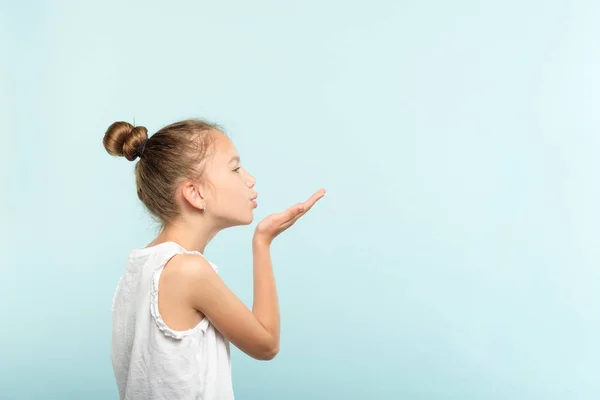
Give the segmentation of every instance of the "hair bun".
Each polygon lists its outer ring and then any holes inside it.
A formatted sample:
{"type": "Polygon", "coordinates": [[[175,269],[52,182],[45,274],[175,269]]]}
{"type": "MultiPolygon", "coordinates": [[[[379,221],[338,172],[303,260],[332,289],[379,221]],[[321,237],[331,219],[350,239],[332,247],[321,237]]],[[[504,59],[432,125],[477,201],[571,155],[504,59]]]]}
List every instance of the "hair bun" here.
{"type": "Polygon", "coordinates": [[[122,156],[131,162],[137,158],[137,150],[139,145],[148,138],[147,129],[142,126],[134,126],[127,122],[123,121],[117,121],[109,126],[104,136],[103,142],[104,146],[108,153],[114,156],[122,156]]]}

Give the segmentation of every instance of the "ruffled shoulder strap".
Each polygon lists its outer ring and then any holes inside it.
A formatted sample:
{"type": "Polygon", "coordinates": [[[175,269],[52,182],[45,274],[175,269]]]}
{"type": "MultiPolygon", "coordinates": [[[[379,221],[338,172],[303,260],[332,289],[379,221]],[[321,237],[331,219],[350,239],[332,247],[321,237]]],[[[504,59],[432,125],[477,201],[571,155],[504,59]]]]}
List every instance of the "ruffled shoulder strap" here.
{"type": "MultiPolygon", "coordinates": [[[[175,256],[179,254],[196,254],[204,257],[203,254],[197,251],[191,251],[187,250],[175,242],[166,242],[161,250],[160,255],[155,271],[153,271],[150,304],[150,312],[159,330],[166,336],[175,339],[181,339],[198,331],[206,332],[209,322],[206,317],[198,324],[194,327],[185,331],[180,331],[174,330],[168,327],[163,320],[159,312],[158,303],[159,280],[163,270],[167,263],[175,256]]],[[[218,273],[218,269],[216,265],[207,260],[214,270],[218,273]]]]}

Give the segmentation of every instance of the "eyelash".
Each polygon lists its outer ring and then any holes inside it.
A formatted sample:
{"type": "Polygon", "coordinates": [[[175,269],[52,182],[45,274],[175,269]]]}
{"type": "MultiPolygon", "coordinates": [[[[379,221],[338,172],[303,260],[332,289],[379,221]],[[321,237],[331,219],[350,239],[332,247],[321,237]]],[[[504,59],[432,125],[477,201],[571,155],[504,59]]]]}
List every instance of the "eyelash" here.
{"type": "Polygon", "coordinates": [[[242,167],[237,167],[239,168],[234,169],[234,172],[238,173],[238,172],[241,168],[242,167]]]}

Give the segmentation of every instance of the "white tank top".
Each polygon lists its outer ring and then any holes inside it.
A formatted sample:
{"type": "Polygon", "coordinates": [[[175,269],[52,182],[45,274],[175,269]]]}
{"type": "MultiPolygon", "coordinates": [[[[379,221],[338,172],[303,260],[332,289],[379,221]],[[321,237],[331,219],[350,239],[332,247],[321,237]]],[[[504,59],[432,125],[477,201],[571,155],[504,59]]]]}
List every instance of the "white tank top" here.
{"type": "MultiPolygon", "coordinates": [[[[183,253],[203,255],[196,251],[189,251],[174,242],[165,242],[155,246],[131,251],[126,269],[117,286],[112,305],[112,333],[111,354],[113,369],[121,400],[177,399],[234,400],[232,383],[229,342],[216,330],[206,317],[195,327],[185,331],[175,331],[165,325],[158,310],[158,281],[165,265],[174,255],[183,253]]],[[[209,261],[214,270],[218,273],[218,267],[209,261]]]]}

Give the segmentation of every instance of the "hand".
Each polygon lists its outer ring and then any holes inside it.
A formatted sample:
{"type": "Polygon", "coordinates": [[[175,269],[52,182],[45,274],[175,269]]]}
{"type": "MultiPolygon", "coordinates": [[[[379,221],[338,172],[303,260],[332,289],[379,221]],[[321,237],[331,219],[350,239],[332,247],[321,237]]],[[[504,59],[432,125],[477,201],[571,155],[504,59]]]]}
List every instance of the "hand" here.
{"type": "Polygon", "coordinates": [[[321,189],[316,192],[306,201],[295,205],[282,212],[269,215],[258,224],[255,230],[253,241],[263,242],[270,245],[274,238],[294,224],[299,218],[307,213],[319,199],[325,195],[325,189],[321,189]]]}

